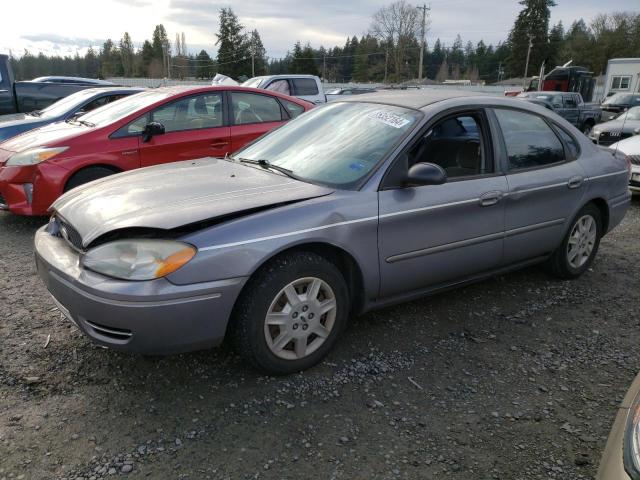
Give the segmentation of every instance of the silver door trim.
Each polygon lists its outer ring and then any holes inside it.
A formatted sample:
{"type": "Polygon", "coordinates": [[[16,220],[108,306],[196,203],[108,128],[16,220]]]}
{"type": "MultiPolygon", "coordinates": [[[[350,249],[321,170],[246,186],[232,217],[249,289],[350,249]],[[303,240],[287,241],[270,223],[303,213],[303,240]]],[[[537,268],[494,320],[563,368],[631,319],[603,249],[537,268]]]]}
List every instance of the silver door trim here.
{"type": "Polygon", "coordinates": [[[415,258],[432,254],[482,243],[493,240],[502,239],[548,227],[559,225],[565,223],[565,217],[516,228],[505,231],[480,236],[418,250],[408,252],[391,256],[386,259],[386,263],[393,263],[404,260],[415,258]]]}
{"type": "Polygon", "coordinates": [[[277,234],[245,240],[217,245],[213,245],[199,248],[199,251],[207,251],[233,247],[249,244],[292,236],[314,232],[326,229],[354,224],[407,214],[444,208],[452,206],[478,202],[479,198],[447,203],[437,205],[390,213],[346,221],[333,223],[311,228],[277,234]]]}

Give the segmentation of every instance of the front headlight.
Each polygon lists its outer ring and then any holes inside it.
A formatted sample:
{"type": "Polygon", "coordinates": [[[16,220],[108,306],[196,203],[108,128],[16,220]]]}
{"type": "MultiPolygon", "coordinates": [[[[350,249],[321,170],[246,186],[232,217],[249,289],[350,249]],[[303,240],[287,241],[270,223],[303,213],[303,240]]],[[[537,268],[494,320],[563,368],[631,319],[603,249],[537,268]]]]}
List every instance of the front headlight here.
{"type": "Polygon", "coordinates": [[[594,129],[595,130],[591,130],[593,131],[591,132],[593,136],[598,137],[600,136],[601,132],[602,131],[598,130],[594,129]]]}
{"type": "Polygon", "coordinates": [[[64,147],[40,148],[35,148],[27,150],[23,152],[17,153],[9,158],[6,163],[7,166],[19,166],[34,165],[50,159],[59,154],[67,150],[70,147],[62,146],[64,147]]]}
{"type": "Polygon", "coordinates": [[[626,471],[633,480],[640,480],[640,397],[636,396],[628,413],[624,436],[623,449],[623,462],[626,471]]]}
{"type": "Polygon", "coordinates": [[[91,250],[83,257],[82,264],[86,268],[105,275],[126,280],[148,280],[160,278],[169,274],[180,268],[192,259],[196,253],[196,248],[191,245],[179,241],[167,240],[142,239],[138,240],[121,240],[108,243],[97,247],[91,250]]]}
{"type": "Polygon", "coordinates": [[[633,132],[636,135],[640,134],[640,127],[638,127],[634,129],[633,132]]]}

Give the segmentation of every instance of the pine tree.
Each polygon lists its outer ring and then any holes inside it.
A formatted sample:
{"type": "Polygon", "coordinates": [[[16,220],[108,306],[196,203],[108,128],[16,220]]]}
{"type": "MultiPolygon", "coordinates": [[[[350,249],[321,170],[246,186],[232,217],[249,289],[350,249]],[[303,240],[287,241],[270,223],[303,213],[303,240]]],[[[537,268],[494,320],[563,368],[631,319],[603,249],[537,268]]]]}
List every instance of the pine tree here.
{"type": "Polygon", "coordinates": [[[213,61],[207,52],[203,48],[196,57],[196,69],[195,74],[196,78],[213,78],[213,61]]]}
{"type": "Polygon", "coordinates": [[[171,47],[165,27],[161,24],[155,27],[152,38],[152,44],[153,58],[151,62],[150,69],[150,76],[165,76],[167,71],[167,58],[170,58],[171,54],[171,47]]]}
{"type": "Polygon", "coordinates": [[[550,12],[550,8],[556,5],[555,0],[522,0],[518,2],[525,7],[519,14],[509,35],[508,41],[511,51],[507,61],[507,74],[514,76],[520,76],[524,75],[527,54],[530,38],[533,46],[531,47],[528,75],[538,71],[543,61],[547,56],[550,12]]]}
{"type": "Polygon", "coordinates": [[[239,80],[241,76],[247,76],[251,74],[251,58],[249,44],[247,37],[243,32],[243,26],[231,8],[221,8],[219,15],[219,30],[217,34],[217,40],[215,45],[218,46],[217,58],[218,72],[239,80]]]}
{"type": "Polygon", "coordinates": [[[119,44],[120,55],[122,66],[123,75],[126,77],[131,77],[133,74],[134,57],[135,53],[132,41],[128,32],[125,32],[119,44]]]}
{"type": "Polygon", "coordinates": [[[449,69],[448,64],[446,58],[445,58],[441,64],[437,73],[436,77],[436,81],[441,83],[448,79],[449,77],[449,69]]]}
{"type": "Polygon", "coordinates": [[[265,49],[258,31],[254,28],[249,37],[249,48],[253,63],[251,75],[254,76],[259,76],[267,73],[267,66],[266,49],[265,49]]]}
{"type": "Polygon", "coordinates": [[[564,28],[562,22],[560,21],[552,27],[549,36],[549,45],[545,68],[547,72],[556,66],[566,63],[563,60],[561,51],[564,41],[564,28]]]}

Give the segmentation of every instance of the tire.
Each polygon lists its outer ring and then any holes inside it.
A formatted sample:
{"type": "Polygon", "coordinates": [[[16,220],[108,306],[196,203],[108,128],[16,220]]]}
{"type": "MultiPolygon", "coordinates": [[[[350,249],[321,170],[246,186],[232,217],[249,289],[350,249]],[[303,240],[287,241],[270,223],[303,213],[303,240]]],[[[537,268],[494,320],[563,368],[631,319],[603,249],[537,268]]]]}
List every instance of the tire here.
{"type": "Polygon", "coordinates": [[[297,252],[277,257],[259,270],[248,282],[235,307],[230,328],[230,335],[233,347],[250,364],[263,373],[281,375],[298,372],[314,366],[329,352],[346,325],[350,309],[348,289],[344,278],[336,266],[321,256],[310,252],[297,252]],[[314,298],[306,299],[308,291],[316,286],[314,298]],[[325,312],[330,306],[333,299],[334,308],[325,312]]]}
{"type": "Polygon", "coordinates": [[[588,122],[583,123],[581,130],[582,132],[585,136],[589,136],[590,133],[594,126],[594,123],[590,121],[586,121],[588,122]]]}
{"type": "Polygon", "coordinates": [[[573,279],[582,275],[591,265],[596,255],[603,232],[602,216],[600,211],[594,204],[587,204],[578,213],[572,221],[569,229],[561,245],[551,256],[548,263],[551,273],[562,279],[573,279]]]}
{"type": "Polygon", "coordinates": [[[97,180],[116,173],[118,173],[109,168],[96,166],[97,167],[89,167],[79,171],[72,176],[67,182],[64,189],[64,193],[79,186],[95,180],[97,180]]]}

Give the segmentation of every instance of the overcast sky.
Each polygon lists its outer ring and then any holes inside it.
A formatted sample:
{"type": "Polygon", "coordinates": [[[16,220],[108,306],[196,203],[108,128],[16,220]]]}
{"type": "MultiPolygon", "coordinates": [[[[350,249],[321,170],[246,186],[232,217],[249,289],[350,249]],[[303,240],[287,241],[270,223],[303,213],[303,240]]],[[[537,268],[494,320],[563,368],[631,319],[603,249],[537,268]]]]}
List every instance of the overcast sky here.
{"type": "MultiPolygon", "coordinates": [[[[155,25],[164,24],[173,43],[176,32],[184,32],[190,51],[196,52],[203,48],[214,56],[218,9],[230,5],[247,29],[258,29],[270,57],[282,57],[297,40],[317,46],[343,45],[347,36],[366,34],[376,10],[391,1],[378,0],[162,0],[18,0],[3,8],[0,32],[0,53],[21,54],[25,48],[36,54],[41,51],[45,53],[74,54],[78,50],[82,53],[91,45],[99,47],[106,38],[118,40],[126,30],[137,45],[150,38],[155,25]]],[[[432,0],[431,4],[430,24],[427,40],[430,46],[438,37],[447,44],[451,44],[459,32],[464,41],[495,43],[505,39],[521,6],[517,0],[432,0]]],[[[552,23],[562,20],[567,27],[575,19],[584,18],[587,22],[599,13],[623,10],[640,11],[639,0],[555,0],[559,5],[552,9],[552,23]]]]}

